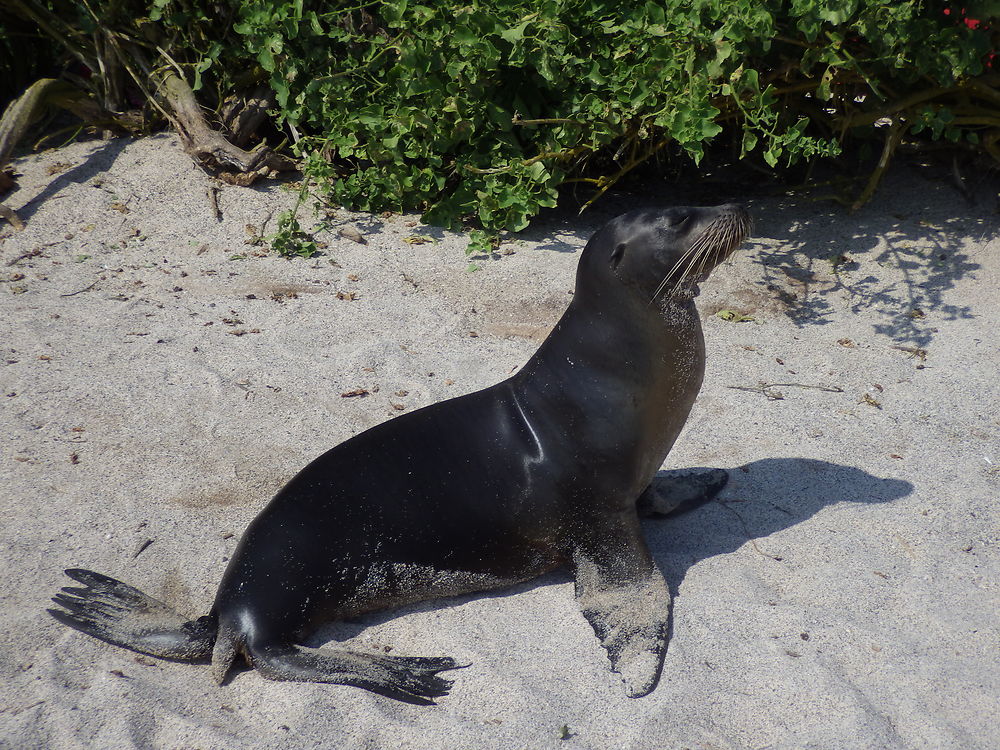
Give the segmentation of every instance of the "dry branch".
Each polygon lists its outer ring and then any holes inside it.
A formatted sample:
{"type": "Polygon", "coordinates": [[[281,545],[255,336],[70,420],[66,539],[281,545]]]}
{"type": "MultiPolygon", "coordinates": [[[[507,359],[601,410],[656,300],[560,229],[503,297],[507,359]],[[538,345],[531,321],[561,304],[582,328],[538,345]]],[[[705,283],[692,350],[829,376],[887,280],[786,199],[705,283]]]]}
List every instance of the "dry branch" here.
{"type": "Polygon", "coordinates": [[[189,85],[175,73],[169,72],[163,78],[161,89],[174,113],[186,151],[207,166],[223,170],[230,169],[254,178],[272,176],[277,172],[295,169],[294,163],[286,157],[276,154],[263,144],[251,151],[247,151],[234,145],[209,126],[189,85]]]}

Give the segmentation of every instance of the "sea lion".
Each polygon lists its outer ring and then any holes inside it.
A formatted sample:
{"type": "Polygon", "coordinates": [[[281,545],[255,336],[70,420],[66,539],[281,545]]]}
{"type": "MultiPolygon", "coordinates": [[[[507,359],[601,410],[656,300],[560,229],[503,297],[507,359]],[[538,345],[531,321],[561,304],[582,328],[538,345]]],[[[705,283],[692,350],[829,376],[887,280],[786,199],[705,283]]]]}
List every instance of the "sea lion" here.
{"type": "Polygon", "coordinates": [[[47,610],[60,622],[107,642],[161,658],[210,662],[220,685],[238,655],[268,678],[354,685],[412,703],[430,703],[452,685],[436,673],[458,667],[452,658],[402,657],[299,645],[322,623],[427,599],[501,588],[568,564],[574,573],[576,598],[632,697],[648,694],[658,681],[667,643],[670,593],[642,538],[638,514],[661,514],[714,497],[728,478],[724,470],[712,470],[650,484],[685,422],[704,376],[704,340],[693,300],[699,282],[740,244],[749,229],[749,215],[740,205],[632,211],[608,223],[591,238],[580,257],[573,300],[553,331],[519,372],[492,387],[417,410],[371,428],[319,456],[290,481],[249,525],[228,565],[209,615],[188,622],[166,605],[115,579],[78,568],[65,572],[84,587],[66,587],[53,599],[62,609],[47,610]]]}

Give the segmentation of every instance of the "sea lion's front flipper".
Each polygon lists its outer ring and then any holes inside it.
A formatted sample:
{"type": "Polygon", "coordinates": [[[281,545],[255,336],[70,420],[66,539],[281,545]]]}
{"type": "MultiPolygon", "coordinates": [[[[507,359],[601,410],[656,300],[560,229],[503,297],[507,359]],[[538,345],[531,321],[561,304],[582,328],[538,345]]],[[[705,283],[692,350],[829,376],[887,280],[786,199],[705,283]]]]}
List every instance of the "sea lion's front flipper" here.
{"type": "Polygon", "coordinates": [[[113,578],[84,569],[68,569],[64,573],[85,587],[65,587],[52,600],[62,608],[46,610],[61,623],[106,642],[156,657],[185,661],[199,661],[209,656],[215,635],[215,617],[207,616],[189,622],[165,604],[113,578]]]}
{"type": "Polygon", "coordinates": [[[450,657],[401,657],[333,649],[279,644],[263,646],[248,645],[248,658],[253,667],[268,679],[327,683],[356,686],[398,700],[419,705],[434,704],[434,699],[447,694],[453,682],[437,676],[438,671],[462,668],[450,657]]]}
{"type": "Polygon", "coordinates": [[[608,654],[614,672],[619,672],[629,697],[641,697],[652,691],[658,681],[667,647],[671,598],[666,582],[653,561],[640,532],[637,517],[592,530],[574,553],[576,599],[580,607],[608,654]]]}
{"type": "Polygon", "coordinates": [[[640,496],[637,502],[637,511],[641,517],[661,516],[681,513],[699,506],[715,498],[728,482],[728,474],[724,469],[710,468],[695,468],[660,472],[640,496]]]}

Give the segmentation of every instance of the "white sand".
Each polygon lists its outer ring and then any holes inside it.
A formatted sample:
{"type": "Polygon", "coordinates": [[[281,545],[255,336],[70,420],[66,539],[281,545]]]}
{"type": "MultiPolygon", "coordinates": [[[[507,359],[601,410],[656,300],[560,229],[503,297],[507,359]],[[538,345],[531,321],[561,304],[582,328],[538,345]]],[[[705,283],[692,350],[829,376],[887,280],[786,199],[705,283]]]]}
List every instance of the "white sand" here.
{"type": "Polygon", "coordinates": [[[84,566],[123,579],[193,616],[207,612],[218,580],[243,528],[278,487],[309,459],[348,436],[401,412],[494,383],[522,364],[568,302],[579,249],[602,216],[550,215],[509,246],[517,252],[467,272],[464,237],[413,224],[415,218],[338,214],[367,234],[367,246],[327,233],[328,256],[309,260],[254,256],[244,228],[293,204],[294,195],[278,188],[221,190],[217,223],[203,194],[209,182],[170,137],[83,144],[19,160],[20,188],[4,200],[29,223],[25,232],[0,227],[0,492],[1,504],[0,746],[14,748],[930,748],[1000,747],[1000,367],[1000,222],[983,184],[978,207],[913,167],[898,167],[872,205],[852,216],[806,200],[753,200],[758,236],[703,287],[708,371],[699,401],[666,466],[716,465],[734,470],[721,500],[682,517],[645,525],[650,545],[676,596],[673,635],[660,686],[646,699],[628,699],[574,602],[568,576],[553,576],[505,595],[453,599],[330,629],[328,635],[404,654],[453,656],[473,666],[455,673],[452,693],[433,707],[413,707],[349,687],[269,682],[249,671],[219,689],[204,668],[145,659],[68,630],[43,612],[70,566],[84,566]],[[781,401],[746,389],[765,381],[842,389],[775,386],[781,401]],[[723,306],[754,317],[754,322],[726,322],[710,314],[723,306]],[[836,276],[829,258],[842,254],[852,259],[836,276]],[[433,235],[436,243],[408,245],[412,234],[433,235]],[[365,398],[340,397],[358,387],[372,392],[365,398]],[[895,347],[926,349],[922,359],[895,347]]]}

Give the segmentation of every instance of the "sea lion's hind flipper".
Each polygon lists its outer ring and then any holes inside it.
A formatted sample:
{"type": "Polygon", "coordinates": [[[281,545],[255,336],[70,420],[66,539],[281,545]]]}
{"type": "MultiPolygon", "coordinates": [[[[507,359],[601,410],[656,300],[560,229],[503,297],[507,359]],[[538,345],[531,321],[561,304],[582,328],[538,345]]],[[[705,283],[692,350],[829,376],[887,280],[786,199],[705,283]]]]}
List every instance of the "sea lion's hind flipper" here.
{"type": "Polygon", "coordinates": [[[67,569],[66,574],[84,587],[65,587],[52,600],[63,609],[47,609],[49,613],[61,623],[106,642],[156,657],[184,661],[198,661],[206,659],[210,654],[216,631],[214,617],[207,616],[192,621],[188,621],[161,602],[115,579],[84,569],[67,569]]]}
{"type": "Polygon", "coordinates": [[[463,667],[448,657],[401,657],[323,648],[312,648],[290,645],[271,645],[258,648],[249,647],[249,661],[264,677],[277,680],[307,681],[356,686],[397,700],[420,705],[434,704],[434,699],[447,694],[452,684],[450,680],[437,676],[437,672],[463,667]]]}
{"type": "Polygon", "coordinates": [[[640,496],[637,502],[637,511],[641,517],[656,517],[670,514],[677,515],[697,507],[715,498],[728,482],[729,476],[725,469],[711,468],[695,468],[663,472],[656,476],[640,496]]]}

